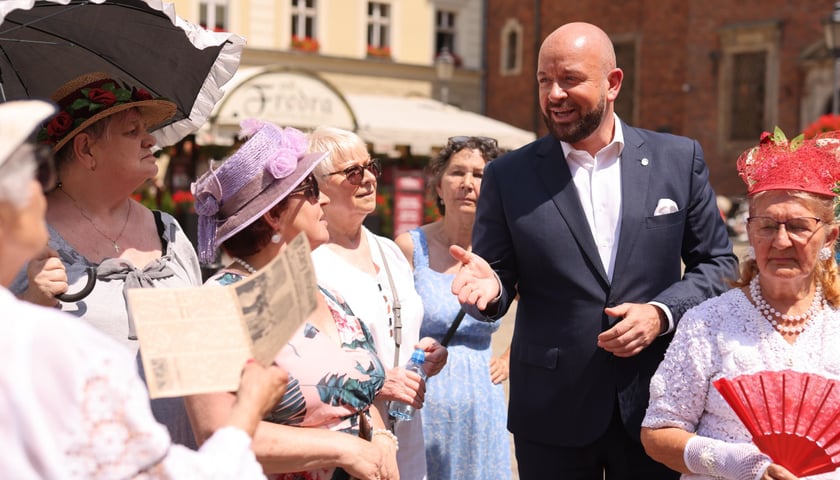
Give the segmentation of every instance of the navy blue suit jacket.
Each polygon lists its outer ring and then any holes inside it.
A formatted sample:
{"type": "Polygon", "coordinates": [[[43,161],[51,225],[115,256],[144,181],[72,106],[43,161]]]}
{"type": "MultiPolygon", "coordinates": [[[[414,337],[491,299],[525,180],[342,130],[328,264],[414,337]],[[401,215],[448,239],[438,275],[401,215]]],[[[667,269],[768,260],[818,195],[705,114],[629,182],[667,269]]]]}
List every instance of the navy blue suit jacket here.
{"type": "Polygon", "coordinates": [[[660,336],[637,356],[621,359],[597,347],[597,336],[615,323],[603,313],[604,308],[627,302],[641,303],[656,301],[669,306],[676,322],[687,309],[727,289],[724,279],[737,274],[737,260],[718,210],[700,145],[691,139],[633,128],[622,123],[625,143],[621,158],[622,219],[612,282],[608,281],[559,141],[549,135],[489,163],[484,173],[473,236],[473,251],[488,261],[502,281],[502,294],[496,319],[506,312],[513,298],[520,293],[510,359],[509,430],[527,440],[551,445],[578,446],[589,444],[603,434],[611,420],[617,398],[627,431],[636,439],[648,403],[650,378],[661,360],[672,335],[660,336]],[[678,212],[653,216],[659,198],[676,201],[678,212]]]}

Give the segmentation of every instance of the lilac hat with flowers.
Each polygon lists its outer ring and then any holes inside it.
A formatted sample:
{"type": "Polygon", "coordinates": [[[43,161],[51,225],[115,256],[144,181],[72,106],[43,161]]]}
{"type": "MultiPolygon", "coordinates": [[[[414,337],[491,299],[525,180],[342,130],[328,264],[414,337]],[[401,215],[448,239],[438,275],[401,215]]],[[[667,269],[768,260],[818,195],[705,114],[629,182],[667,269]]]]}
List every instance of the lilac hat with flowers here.
{"type": "Polygon", "coordinates": [[[281,128],[272,123],[253,119],[247,119],[241,122],[241,135],[249,139],[219,167],[208,171],[192,184],[191,189],[195,199],[195,208],[199,216],[198,239],[199,258],[204,262],[212,261],[217,247],[266,213],[283,199],[309,175],[314,168],[328,154],[319,152],[307,153],[308,140],[305,134],[291,127],[281,128]]]}

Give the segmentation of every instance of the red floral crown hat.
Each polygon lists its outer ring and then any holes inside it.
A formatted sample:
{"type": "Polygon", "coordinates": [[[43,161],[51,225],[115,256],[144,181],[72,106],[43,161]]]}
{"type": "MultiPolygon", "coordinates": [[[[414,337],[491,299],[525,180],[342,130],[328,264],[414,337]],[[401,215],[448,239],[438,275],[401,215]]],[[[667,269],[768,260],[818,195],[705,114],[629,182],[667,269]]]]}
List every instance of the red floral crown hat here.
{"type": "Polygon", "coordinates": [[[138,108],[146,123],[147,128],[151,131],[160,126],[176,114],[176,106],[173,102],[160,98],[156,99],[145,89],[130,86],[99,71],[83,75],[68,82],[61,87],[50,98],[58,104],[59,112],[42,127],[37,136],[38,143],[52,146],[53,153],[59,151],[69,140],[89,126],[106,117],[131,108],[138,108]]]}
{"type": "Polygon", "coordinates": [[[807,140],[801,135],[789,141],[778,126],[772,135],[767,132],[762,133],[759,145],[742,153],[737,160],[737,168],[740,176],[747,186],[749,196],[768,190],[792,190],[803,191],[826,196],[837,196],[839,191],[840,173],[840,131],[829,132],[807,140]]]}

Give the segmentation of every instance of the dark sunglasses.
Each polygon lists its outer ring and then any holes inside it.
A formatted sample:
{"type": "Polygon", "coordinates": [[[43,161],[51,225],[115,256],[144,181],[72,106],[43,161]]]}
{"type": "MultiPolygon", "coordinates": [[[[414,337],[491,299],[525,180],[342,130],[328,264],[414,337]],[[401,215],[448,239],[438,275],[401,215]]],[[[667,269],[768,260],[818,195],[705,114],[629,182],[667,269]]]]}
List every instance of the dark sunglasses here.
{"type": "Polygon", "coordinates": [[[6,162],[0,165],[0,169],[16,162],[27,162],[25,163],[34,162],[35,166],[34,179],[38,181],[42,188],[43,192],[48,192],[55,188],[57,183],[57,175],[52,152],[50,147],[43,145],[36,145],[26,144],[21,146],[18,150],[12,153],[10,159],[6,162]]]}
{"type": "Polygon", "coordinates": [[[342,170],[325,174],[328,176],[339,174],[343,174],[352,185],[358,186],[362,184],[364,177],[365,170],[369,170],[377,180],[380,177],[382,172],[380,163],[378,159],[371,159],[366,165],[355,165],[342,170]]]}
{"type": "Polygon", "coordinates": [[[303,194],[308,201],[314,202],[318,202],[320,197],[320,190],[314,174],[310,174],[294,189],[288,195],[299,194],[303,194]]]}
{"type": "Polygon", "coordinates": [[[447,146],[457,147],[466,143],[472,140],[488,148],[498,148],[498,141],[494,138],[482,136],[454,136],[448,138],[447,146]]]}
{"type": "Polygon", "coordinates": [[[43,145],[36,146],[33,153],[36,161],[36,179],[40,184],[44,192],[48,192],[54,189],[57,184],[57,174],[55,166],[53,154],[51,148],[43,145]]]}

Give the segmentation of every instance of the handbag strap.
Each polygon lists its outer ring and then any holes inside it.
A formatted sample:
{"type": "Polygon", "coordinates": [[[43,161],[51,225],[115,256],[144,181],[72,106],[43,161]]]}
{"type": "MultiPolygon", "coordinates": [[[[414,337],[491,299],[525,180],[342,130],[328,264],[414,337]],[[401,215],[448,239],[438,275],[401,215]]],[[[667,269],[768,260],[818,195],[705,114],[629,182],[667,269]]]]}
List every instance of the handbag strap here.
{"type": "Polygon", "coordinates": [[[374,237],[376,243],[379,250],[383,265],[385,269],[394,302],[393,308],[394,312],[393,335],[395,346],[394,367],[400,366],[399,356],[401,341],[401,331],[402,327],[401,318],[401,306],[396,288],[394,284],[387,260],[379,240],[374,237]]]}
{"type": "Polygon", "coordinates": [[[464,317],[466,312],[461,308],[441,341],[441,346],[447,347],[464,317]]]}

